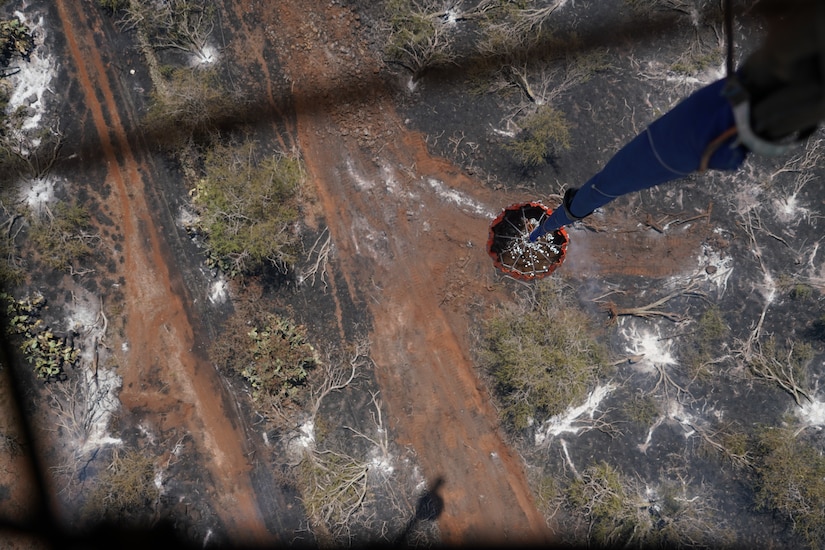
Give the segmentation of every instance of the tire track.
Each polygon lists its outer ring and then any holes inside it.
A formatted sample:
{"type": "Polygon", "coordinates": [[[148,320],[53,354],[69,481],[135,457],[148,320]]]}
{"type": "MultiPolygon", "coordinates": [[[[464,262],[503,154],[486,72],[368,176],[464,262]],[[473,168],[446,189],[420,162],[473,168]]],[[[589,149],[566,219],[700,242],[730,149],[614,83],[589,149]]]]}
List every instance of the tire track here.
{"type": "Polygon", "coordinates": [[[354,41],[353,21],[330,7],[312,6],[300,11],[283,5],[276,9],[285,44],[303,44],[282,61],[294,87],[299,142],[337,249],[337,258],[351,297],[367,306],[373,318],[372,349],[375,370],[399,443],[412,445],[430,481],[443,476],[444,511],[438,522],[446,544],[542,543],[552,540],[542,515],[535,507],[520,459],[503,441],[489,397],[475,376],[469,356],[467,317],[444,308],[438,294],[454,276],[455,258],[466,253],[464,291],[483,300],[491,264],[484,250],[489,220],[478,213],[469,213],[442,197],[428,179],[435,178],[447,188],[483,204],[493,199],[449,162],[429,157],[422,137],[406,130],[396,116],[388,91],[377,85],[362,88],[363,96],[356,106],[342,105],[333,98],[319,104],[319,89],[331,90],[359,68],[341,67],[324,44],[344,40],[349,49],[359,51],[362,73],[371,73],[370,63],[361,48],[345,41],[354,41]],[[350,136],[367,120],[380,121],[381,148],[380,159],[350,136]]]}
{"type": "Polygon", "coordinates": [[[129,141],[124,123],[134,119],[116,99],[115,80],[102,58],[95,38],[104,34],[90,4],[56,0],[56,6],[62,25],[70,57],[97,135],[112,191],[107,203],[112,218],[123,225],[122,253],[112,250],[125,282],[125,340],[122,347],[112,342],[114,349],[124,349],[118,356],[118,372],[123,378],[121,401],[125,409],[139,409],[159,422],[161,430],[182,428],[194,438],[198,453],[205,458],[207,471],[213,484],[212,506],[219,515],[230,538],[241,543],[272,543],[273,539],[264,524],[249,476],[249,465],[244,453],[246,438],[232,421],[237,412],[226,404],[227,394],[216,371],[197,350],[196,331],[183,300],[185,292],[180,273],[171,269],[165,252],[168,248],[153,218],[147,201],[152,177],[159,177],[151,164],[138,158],[129,141]]]}

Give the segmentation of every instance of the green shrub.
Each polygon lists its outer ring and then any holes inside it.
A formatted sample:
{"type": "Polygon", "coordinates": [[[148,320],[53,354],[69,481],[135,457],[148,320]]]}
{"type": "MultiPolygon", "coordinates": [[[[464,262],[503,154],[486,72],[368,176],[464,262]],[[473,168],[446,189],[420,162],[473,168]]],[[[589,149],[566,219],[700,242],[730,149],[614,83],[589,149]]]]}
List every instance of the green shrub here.
{"type": "Polygon", "coordinates": [[[420,7],[414,0],[389,0],[385,5],[389,27],[384,51],[387,58],[405,67],[413,73],[414,78],[417,78],[428,68],[445,64],[453,60],[452,42],[448,37],[438,12],[443,10],[434,4],[430,9],[420,7]]]}
{"type": "Polygon", "coordinates": [[[0,67],[7,67],[13,57],[18,55],[27,60],[35,47],[34,38],[30,29],[17,17],[6,20],[0,20],[0,67]]]}
{"type": "Polygon", "coordinates": [[[83,510],[84,518],[94,524],[102,520],[116,521],[120,524],[135,524],[148,526],[151,520],[154,504],[160,496],[159,490],[154,483],[155,473],[153,459],[137,450],[116,450],[112,461],[106,470],[99,475],[93,489],[88,493],[83,510]]]}
{"type": "Polygon", "coordinates": [[[171,69],[164,67],[162,74],[167,77],[152,92],[150,105],[143,122],[150,140],[173,149],[188,141],[192,137],[200,138],[211,135],[223,123],[240,115],[241,103],[231,96],[221,82],[215,69],[194,69],[182,67],[171,69]]]}
{"type": "Polygon", "coordinates": [[[271,406],[281,410],[301,401],[300,389],[304,387],[310,372],[319,363],[316,351],[306,338],[305,328],[285,318],[265,312],[260,308],[241,309],[232,316],[212,348],[212,358],[221,369],[240,374],[252,387],[252,398],[265,408],[271,406]]]}
{"type": "Polygon", "coordinates": [[[661,414],[660,407],[655,398],[650,394],[639,391],[634,393],[633,397],[625,402],[624,409],[625,413],[630,420],[646,427],[650,427],[661,414]]]}
{"type": "Polygon", "coordinates": [[[762,509],[776,511],[789,520],[794,531],[798,534],[813,548],[822,548],[825,543],[825,458],[822,452],[795,438],[792,430],[779,428],[765,428],[757,435],[754,453],[754,466],[757,477],[755,492],[757,505],[762,509]]]}
{"type": "Polygon", "coordinates": [[[813,287],[803,283],[799,283],[794,286],[790,292],[791,299],[799,301],[808,301],[812,299],[813,295],[813,287]]]}
{"type": "Polygon", "coordinates": [[[6,315],[9,322],[8,332],[19,335],[22,339],[20,346],[23,355],[32,366],[38,378],[49,379],[60,376],[67,368],[75,365],[80,355],[80,350],[74,347],[72,342],[69,338],[56,335],[49,327],[45,325],[40,317],[40,310],[45,306],[45,299],[42,295],[18,300],[3,292],[0,296],[0,302],[6,306],[6,315]]]}
{"type": "Polygon", "coordinates": [[[588,534],[588,541],[600,546],[617,544],[629,541],[637,530],[649,531],[649,526],[640,525],[640,520],[649,519],[637,513],[640,507],[631,497],[627,490],[619,472],[605,461],[589,467],[578,477],[572,481],[566,490],[566,499],[568,507],[576,514],[582,514],[589,525],[588,534]]]}
{"type": "Polygon", "coordinates": [[[297,242],[294,226],[298,218],[298,196],[305,178],[302,164],[298,158],[275,153],[260,157],[253,142],[247,141],[240,144],[216,145],[209,150],[205,159],[205,174],[191,193],[200,217],[196,227],[205,234],[210,263],[219,267],[231,276],[258,271],[266,262],[286,272],[295,261],[295,249],[297,242]]]}
{"type": "Polygon", "coordinates": [[[505,148],[512,153],[517,162],[524,168],[532,168],[542,165],[549,157],[560,149],[570,149],[570,125],[563,113],[547,105],[543,105],[534,112],[521,120],[522,130],[514,142],[506,144],[505,148]]]}
{"type": "Polygon", "coordinates": [[[45,208],[43,212],[32,217],[29,236],[41,260],[45,265],[54,270],[71,271],[77,268],[77,263],[91,254],[98,237],[92,233],[91,219],[88,213],[82,206],[70,204],[60,201],[51,208],[45,208]]]}
{"type": "Polygon", "coordinates": [[[726,521],[706,499],[695,494],[688,494],[689,488],[683,481],[675,482],[663,481],[657,484],[642,487],[631,478],[626,477],[608,463],[600,462],[587,468],[569,484],[564,493],[564,501],[567,510],[578,526],[575,531],[576,542],[587,547],[608,548],[705,548],[730,547],[733,541],[726,521]]]}
{"type": "Polygon", "coordinates": [[[705,379],[711,375],[710,366],[714,359],[720,355],[719,350],[727,339],[730,330],[722,315],[720,308],[716,306],[711,306],[704,312],[697,321],[695,329],[683,340],[681,347],[681,355],[688,374],[693,378],[705,379]]]}
{"type": "Polygon", "coordinates": [[[508,310],[501,310],[483,324],[479,356],[480,364],[493,378],[502,416],[518,430],[528,426],[532,419],[544,419],[562,412],[571,404],[583,400],[596,379],[608,371],[606,348],[596,339],[596,331],[589,317],[572,299],[570,290],[551,279],[545,279],[535,286],[535,299],[508,310]]]}

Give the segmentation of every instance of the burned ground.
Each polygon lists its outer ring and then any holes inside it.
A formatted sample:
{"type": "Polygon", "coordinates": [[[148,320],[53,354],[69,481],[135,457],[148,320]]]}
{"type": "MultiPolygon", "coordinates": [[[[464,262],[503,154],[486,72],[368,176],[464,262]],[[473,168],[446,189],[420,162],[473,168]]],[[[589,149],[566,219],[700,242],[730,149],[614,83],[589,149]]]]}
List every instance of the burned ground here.
{"type": "MultiPolygon", "coordinates": [[[[172,128],[142,126],[154,81],[134,36],[94,2],[5,4],[43,27],[34,55],[59,61],[44,106],[63,131],[61,155],[47,178],[12,178],[15,189],[44,189],[30,205],[50,204],[51,196],[77,197],[91,212],[100,240],[82,275],[51,274],[31,255],[24,284],[9,290],[17,297],[42,293],[49,299],[48,323],[83,335],[82,369],[99,366],[117,388],[117,406],[107,409],[101,431],[55,431],[65,419],[48,406],[57,389],[25,373],[26,402],[50,476],[49,488],[61,525],[73,534],[79,520],[72,508],[122,449],[139,449],[155,463],[150,523],[167,520],[194,545],[248,545],[386,542],[469,544],[569,542],[580,526],[558,496],[603,461],[634,481],[625,488],[637,511],[683,528],[683,543],[790,548],[800,544],[784,519],[756,506],[752,469],[733,459],[732,435],[750,434],[760,425],[787,427],[821,450],[822,402],[818,386],[822,374],[820,220],[821,133],[797,152],[781,159],[750,159],[739,174],[705,174],[619,199],[570,228],[566,262],[552,275],[596,322],[603,324],[614,368],[611,378],[595,382],[588,400],[517,433],[498,418],[493,385],[474,360],[483,321],[533,291],[536,282],[525,284],[496,271],[485,250],[489,222],[508,204],[541,199],[554,208],[564,187],[585,181],[626,141],[692,90],[723,75],[721,14],[714,2],[562,2],[547,23],[553,35],[542,47],[552,104],[570,123],[569,148],[557,146],[543,164],[524,167],[509,151],[526,98],[514,85],[494,92],[495,60],[462,49],[454,65],[424,73],[412,86],[409,72],[384,60],[385,5],[368,2],[278,3],[218,2],[213,38],[218,68],[243,110],[216,123],[301,154],[309,181],[300,230],[304,254],[294,271],[232,281],[204,265],[203,249],[182,220],[192,211],[184,168],[168,148],[172,128]],[[243,377],[215,369],[209,351],[243,300],[301,323],[324,359],[305,404],[317,414],[300,413],[285,420],[258,408],[243,377]],[[790,344],[812,348],[800,403],[775,383],[755,378],[750,365],[772,335],[782,355],[790,344]],[[364,482],[365,496],[348,521],[323,504],[328,495],[306,489],[333,485],[324,472],[337,468],[364,482]],[[704,370],[688,367],[703,316],[715,305],[729,333],[704,356],[704,370]],[[581,53],[600,55],[585,78],[566,80],[581,53]],[[433,487],[444,505],[439,514],[417,511],[433,487]],[[323,381],[345,380],[353,371],[354,379],[337,390],[323,381]],[[666,514],[666,504],[682,512],[682,520],[666,514]],[[550,479],[557,491],[542,492],[550,479]]],[[[28,500],[20,433],[9,422],[1,450],[7,454],[0,504],[13,521],[37,518],[37,502],[28,500]]],[[[761,26],[745,12],[737,28],[740,55],[754,43],[761,26]]],[[[472,26],[457,22],[464,44],[472,44],[472,26]]]]}

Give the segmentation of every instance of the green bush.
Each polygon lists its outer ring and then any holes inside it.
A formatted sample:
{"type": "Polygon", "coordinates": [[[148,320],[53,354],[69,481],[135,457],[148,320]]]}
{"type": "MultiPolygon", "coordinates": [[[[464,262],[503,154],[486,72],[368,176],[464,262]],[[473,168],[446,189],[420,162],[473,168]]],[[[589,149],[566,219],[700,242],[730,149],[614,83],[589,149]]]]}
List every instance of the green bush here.
{"type": "Polygon", "coordinates": [[[576,514],[583,514],[589,525],[588,534],[588,541],[600,546],[606,546],[629,542],[637,531],[649,531],[650,525],[640,525],[641,521],[648,518],[638,513],[641,506],[633,500],[626,489],[620,473],[605,461],[589,467],[567,487],[565,495],[568,507],[576,514]]]}
{"type": "Polygon", "coordinates": [[[596,338],[596,330],[587,314],[571,298],[572,291],[551,279],[545,279],[536,285],[534,300],[525,302],[513,308],[499,311],[483,324],[479,358],[481,366],[492,376],[502,417],[518,429],[526,428],[532,419],[544,419],[562,412],[572,403],[583,400],[598,377],[606,373],[608,369],[606,348],[596,338]]]}
{"type": "Polygon", "coordinates": [[[40,311],[45,305],[45,299],[42,295],[18,300],[3,292],[0,296],[0,303],[4,303],[6,307],[6,315],[9,322],[8,332],[19,335],[22,339],[20,346],[23,355],[32,366],[38,378],[45,379],[51,379],[59,376],[65,372],[66,368],[75,366],[80,354],[80,350],[74,347],[72,342],[69,338],[56,335],[49,327],[45,325],[40,317],[40,311]]]}
{"type": "Polygon", "coordinates": [[[657,484],[641,486],[606,462],[600,462],[587,468],[568,485],[563,494],[565,507],[576,525],[574,532],[575,542],[587,547],[606,548],[729,548],[733,541],[726,521],[706,498],[687,492],[691,490],[683,481],[675,482],[664,480],[657,484]]]}
{"type": "Polygon", "coordinates": [[[0,67],[7,67],[14,56],[18,55],[27,60],[35,47],[33,35],[30,30],[19,18],[15,17],[7,20],[0,20],[0,67]]]}
{"type": "Polygon", "coordinates": [[[651,426],[661,415],[660,405],[653,395],[639,391],[637,391],[632,398],[626,400],[623,408],[625,413],[630,420],[645,427],[651,426]]]}
{"type": "Polygon", "coordinates": [[[792,430],[779,428],[765,428],[758,433],[755,443],[754,458],[754,468],[757,475],[755,494],[757,505],[762,509],[776,511],[789,520],[794,531],[798,534],[813,548],[822,548],[825,543],[825,464],[825,458],[821,451],[795,438],[792,430]]]}
{"type": "Polygon", "coordinates": [[[298,197],[305,178],[301,161],[296,157],[276,153],[260,157],[252,140],[240,144],[216,145],[209,150],[205,159],[205,174],[191,193],[200,217],[196,228],[205,234],[210,263],[219,267],[231,276],[259,271],[267,262],[286,272],[295,261],[296,236],[294,226],[298,218],[298,197]]]}
{"type": "Polygon", "coordinates": [[[730,330],[722,315],[720,308],[716,306],[711,306],[704,312],[697,321],[695,329],[683,340],[681,347],[681,355],[688,374],[693,378],[707,379],[711,374],[710,366],[715,358],[720,355],[719,350],[726,341],[730,330]]]}
{"type": "Polygon", "coordinates": [[[89,214],[82,206],[70,204],[60,201],[51,208],[46,208],[41,214],[33,216],[29,236],[41,260],[45,265],[54,270],[71,271],[77,268],[77,263],[91,254],[98,237],[91,232],[93,228],[89,214]]]}
{"type": "Polygon", "coordinates": [[[532,168],[542,165],[549,157],[560,149],[570,149],[570,125],[563,113],[547,105],[543,105],[534,112],[521,120],[522,130],[514,142],[506,144],[505,148],[512,153],[517,162],[524,168],[532,168]]]}
{"type": "Polygon", "coordinates": [[[222,333],[213,346],[211,355],[220,369],[240,374],[252,387],[252,398],[265,408],[271,406],[281,410],[301,401],[300,391],[305,385],[310,372],[318,363],[317,352],[307,340],[305,328],[285,318],[265,312],[260,307],[241,309],[230,318],[222,333]]]}
{"type": "Polygon", "coordinates": [[[215,69],[194,69],[182,67],[170,69],[165,67],[163,73],[166,78],[152,91],[151,103],[143,122],[150,140],[173,149],[185,143],[192,137],[201,138],[212,135],[221,124],[240,115],[241,103],[231,96],[221,82],[215,69]]]}
{"type": "Polygon", "coordinates": [[[448,37],[438,12],[443,11],[434,4],[429,10],[425,7],[421,7],[412,0],[389,0],[385,6],[389,26],[384,51],[387,58],[405,67],[413,73],[414,78],[418,78],[427,68],[446,64],[454,58],[451,41],[448,37]]]}
{"type": "Polygon", "coordinates": [[[124,524],[150,525],[154,504],[160,496],[159,490],[154,483],[155,474],[153,458],[135,450],[120,451],[116,449],[111,464],[98,477],[94,488],[88,493],[83,510],[84,518],[93,524],[102,520],[113,521],[124,524]]]}

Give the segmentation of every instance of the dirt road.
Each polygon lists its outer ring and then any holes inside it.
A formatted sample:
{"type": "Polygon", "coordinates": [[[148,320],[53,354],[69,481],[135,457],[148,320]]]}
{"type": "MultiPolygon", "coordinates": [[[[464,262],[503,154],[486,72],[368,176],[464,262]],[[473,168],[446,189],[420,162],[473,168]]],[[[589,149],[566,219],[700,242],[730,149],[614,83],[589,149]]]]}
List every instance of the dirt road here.
{"type": "MultiPolygon", "coordinates": [[[[256,71],[273,113],[272,140],[290,141],[296,137],[318,196],[316,218],[328,224],[335,244],[335,263],[347,285],[333,291],[369,309],[373,320],[372,352],[382,396],[399,443],[413,447],[429,481],[442,478],[445,509],[439,521],[445,543],[550,541],[542,515],[535,508],[519,457],[502,441],[488,396],[473,371],[467,334],[469,305],[483,306],[501,299],[484,249],[489,221],[502,202],[447,161],[428,156],[423,137],[406,129],[393,107],[389,90],[375,77],[381,69],[360,39],[356,14],[333,3],[306,6],[289,3],[226,2],[225,17],[236,24],[231,47],[240,70],[256,71]],[[279,117],[281,105],[269,81],[285,76],[291,84],[294,116],[279,117]],[[344,102],[335,97],[337,87],[350,86],[361,75],[370,84],[344,102]]],[[[97,197],[107,218],[117,221],[119,242],[109,243],[123,281],[125,325],[122,339],[114,334],[109,343],[123,376],[122,405],[162,432],[190,433],[215,490],[209,495],[232,540],[252,544],[273,542],[250,482],[249,447],[241,420],[218,375],[201,352],[201,329],[177,267],[168,253],[168,238],[152,213],[151,198],[163,173],[145,149],[134,143],[136,120],[116,72],[95,43],[101,24],[90,6],[58,0],[56,5],[65,35],[70,70],[81,89],[86,111],[79,113],[98,141],[105,161],[108,196],[97,197]]]]}
{"type": "Polygon", "coordinates": [[[114,329],[107,344],[113,351],[123,383],[120,398],[124,409],[144,419],[148,430],[165,435],[191,436],[197,453],[205,460],[205,476],[211,477],[212,500],[230,538],[241,543],[255,544],[272,543],[275,539],[263,523],[249,475],[246,436],[219,376],[200,349],[198,321],[189,308],[190,301],[178,267],[169,259],[168,244],[149,203],[164,174],[153,162],[145,147],[135,147],[136,114],[124,100],[128,96],[117,76],[118,67],[104,59],[106,49],[95,42],[104,36],[98,11],[89,3],[58,0],[56,6],[68,50],[62,58],[83,96],[76,117],[88,121],[92,141],[98,141],[106,174],[100,188],[109,192],[97,198],[107,218],[115,221],[116,235],[107,243],[122,281],[125,326],[122,337],[114,329]]]}
{"type": "Polygon", "coordinates": [[[520,460],[501,439],[494,409],[473,370],[469,355],[467,305],[496,301],[491,263],[484,249],[489,221],[499,211],[501,197],[495,197],[449,162],[428,156],[423,137],[406,129],[393,107],[390,91],[374,76],[382,69],[359,38],[356,14],[333,3],[313,3],[297,9],[293,3],[278,3],[266,8],[256,4],[256,20],[275,37],[279,60],[291,86],[297,121],[298,142],[336,248],[336,267],[343,272],[349,294],[355,303],[366,304],[373,318],[372,351],[376,373],[393,427],[401,443],[413,446],[429,481],[443,477],[445,507],[439,523],[445,543],[544,542],[550,540],[544,519],[534,505],[520,460]],[[359,79],[364,83],[357,94],[342,99],[335,91],[356,86],[359,79]]]}

